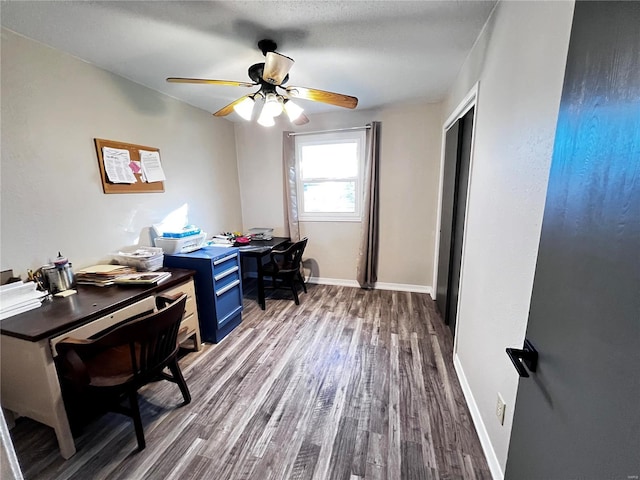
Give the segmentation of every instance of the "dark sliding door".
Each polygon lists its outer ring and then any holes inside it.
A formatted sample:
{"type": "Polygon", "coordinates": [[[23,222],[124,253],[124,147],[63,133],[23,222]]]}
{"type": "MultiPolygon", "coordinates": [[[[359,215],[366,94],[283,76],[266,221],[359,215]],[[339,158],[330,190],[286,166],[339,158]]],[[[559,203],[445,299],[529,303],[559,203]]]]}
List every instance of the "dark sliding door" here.
{"type": "Polygon", "coordinates": [[[474,108],[472,108],[463,117],[456,121],[446,133],[441,215],[440,237],[436,297],[436,301],[444,322],[455,332],[464,229],[472,141],[474,108]]]}

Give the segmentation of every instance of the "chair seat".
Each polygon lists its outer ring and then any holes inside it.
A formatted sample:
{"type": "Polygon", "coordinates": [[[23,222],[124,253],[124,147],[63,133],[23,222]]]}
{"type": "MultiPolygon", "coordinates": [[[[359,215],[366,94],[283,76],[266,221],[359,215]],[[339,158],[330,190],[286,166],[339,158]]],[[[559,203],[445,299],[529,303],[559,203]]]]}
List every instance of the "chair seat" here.
{"type": "Polygon", "coordinates": [[[269,262],[263,265],[263,273],[268,274],[281,272],[286,271],[295,271],[295,265],[291,262],[279,262],[275,263],[273,262],[269,262]]]}
{"type": "MultiPolygon", "coordinates": [[[[107,349],[92,358],[84,361],[90,380],[89,385],[95,387],[107,387],[118,386],[133,381],[135,377],[129,345],[123,345],[107,349]]],[[[136,357],[139,365],[140,353],[140,348],[136,344],[136,357]]]]}

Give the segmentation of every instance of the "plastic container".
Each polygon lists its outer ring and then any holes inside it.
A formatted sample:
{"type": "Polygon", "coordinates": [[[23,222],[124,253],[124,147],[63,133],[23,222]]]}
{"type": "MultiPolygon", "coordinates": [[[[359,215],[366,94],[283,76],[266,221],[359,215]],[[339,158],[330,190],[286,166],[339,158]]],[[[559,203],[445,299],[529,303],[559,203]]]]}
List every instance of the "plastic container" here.
{"type": "Polygon", "coordinates": [[[119,264],[136,268],[139,271],[156,271],[163,267],[164,255],[162,248],[155,247],[137,246],[126,247],[116,253],[111,254],[113,259],[119,264]]]}
{"type": "Polygon", "coordinates": [[[200,249],[204,246],[206,237],[206,232],[199,233],[201,234],[187,236],[180,238],[171,238],[159,237],[155,238],[154,242],[157,248],[158,246],[166,254],[186,253],[200,249]]]}
{"type": "Polygon", "coordinates": [[[184,227],[181,231],[177,232],[163,232],[162,237],[165,238],[181,238],[194,235],[197,235],[201,233],[201,229],[192,225],[184,227]]]}

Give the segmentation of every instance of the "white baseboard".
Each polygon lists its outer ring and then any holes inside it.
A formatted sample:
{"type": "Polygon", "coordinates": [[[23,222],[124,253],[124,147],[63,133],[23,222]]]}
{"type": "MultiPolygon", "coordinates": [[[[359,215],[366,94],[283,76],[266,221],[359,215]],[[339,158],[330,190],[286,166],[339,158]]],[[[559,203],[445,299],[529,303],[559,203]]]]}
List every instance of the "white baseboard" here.
{"type": "MultiPolygon", "coordinates": [[[[431,295],[433,289],[429,286],[415,285],[408,284],[386,283],[378,282],[374,285],[374,289],[422,293],[426,293],[431,295]]],[[[321,277],[311,277],[307,279],[307,283],[329,285],[345,286],[359,288],[360,286],[358,282],[354,280],[340,279],[321,277]]]]}
{"type": "Polygon", "coordinates": [[[431,295],[432,291],[432,286],[406,284],[388,283],[376,282],[374,289],[387,290],[400,291],[420,293],[425,293],[431,295]]]}
{"type": "Polygon", "coordinates": [[[472,393],[468,382],[458,356],[454,354],[454,367],[456,372],[468,407],[477,433],[487,461],[493,480],[504,480],[504,475],[492,445],[487,431],[472,393]]]}
{"type": "Polygon", "coordinates": [[[342,279],[338,279],[323,277],[308,277],[305,281],[312,284],[331,285],[352,287],[359,288],[360,286],[357,281],[353,280],[342,279]]]}

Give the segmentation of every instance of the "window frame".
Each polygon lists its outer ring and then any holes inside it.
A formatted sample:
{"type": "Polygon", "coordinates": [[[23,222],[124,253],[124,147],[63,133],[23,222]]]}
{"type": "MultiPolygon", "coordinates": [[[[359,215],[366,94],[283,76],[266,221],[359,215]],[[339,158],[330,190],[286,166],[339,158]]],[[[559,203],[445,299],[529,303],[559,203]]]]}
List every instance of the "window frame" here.
{"type": "Polygon", "coordinates": [[[349,131],[320,133],[295,136],[295,157],[296,189],[298,204],[298,217],[300,221],[317,222],[362,222],[364,176],[366,140],[366,133],[363,129],[349,131]],[[320,178],[302,179],[301,155],[302,148],[306,146],[346,143],[353,143],[357,144],[357,172],[355,177],[341,177],[328,179],[320,178]],[[304,205],[304,183],[315,183],[334,182],[336,181],[355,181],[355,212],[306,212],[304,205]]]}

